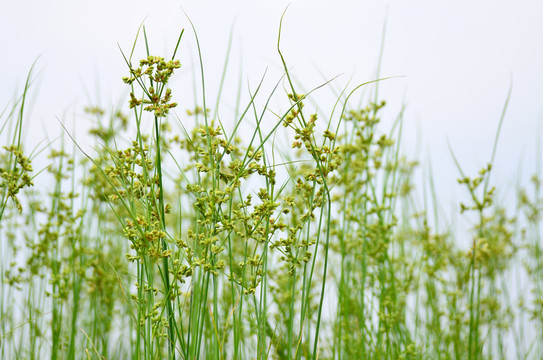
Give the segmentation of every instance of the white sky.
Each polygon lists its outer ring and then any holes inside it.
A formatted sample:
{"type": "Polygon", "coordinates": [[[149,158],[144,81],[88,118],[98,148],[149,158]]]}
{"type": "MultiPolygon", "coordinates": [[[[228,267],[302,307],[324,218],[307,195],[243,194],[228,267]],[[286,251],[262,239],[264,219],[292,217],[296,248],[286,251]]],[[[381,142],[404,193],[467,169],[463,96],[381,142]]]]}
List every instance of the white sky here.
{"type": "MultiPolygon", "coordinates": [[[[128,74],[117,44],[128,53],[140,24],[145,21],[153,53],[166,55],[171,53],[180,28],[186,28],[180,60],[185,65],[195,58],[194,36],[181,5],[195,24],[202,47],[209,89],[216,88],[224,59],[230,29],[234,23],[234,55],[231,60],[231,81],[237,89],[240,60],[243,65],[243,78],[254,86],[267,67],[269,80],[274,83],[281,75],[276,45],[280,16],[290,2],[284,22],[282,48],[292,71],[308,89],[323,82],[317,68],[328,77],[343,74],[335,84],[340,88],[352,77],[352,85],[374,79],[382,36],[383,22],[388,19],[381,76],[405,76],[381,83],[380,95],[391,104],[388,114],[391,118],[398,112],[402,102],[406,102],[404,151],[409,155],[416,155],[417,140],[421,140],[421,160],[431,154],[439,190],[452,202],[452,192],[460,190],[455,183],[457,173],[447,147],[448,138],[466,171],[473,175],[489,159],[496,128],[512,78],[513,92],[500,143],[495,180],[502,186],[514,185],[519,160],[524,157],[525,178],[535,170],[536,141],[542,117],[543,79],[543,2],[538,0],[480,1],[393,0],[373,1],[275,0],[187,1],[95,0],[3,1],[0,13],[0,46],[3,75],[0,89],[1,107],[21,88],[31,63],[39,56],[40,84],[30,121],[35,134],[28,139],[42,139],[44,127],[50,136],[61,132],[56,117],[65,118],[69,123],[89,102],[107,107],[118,103],[126,88],[119,78],[128,74]]],[[[192,93],[192,78],[185,66],[176,79],[173,95],[183,108],[183,97],[192,93]]]]}

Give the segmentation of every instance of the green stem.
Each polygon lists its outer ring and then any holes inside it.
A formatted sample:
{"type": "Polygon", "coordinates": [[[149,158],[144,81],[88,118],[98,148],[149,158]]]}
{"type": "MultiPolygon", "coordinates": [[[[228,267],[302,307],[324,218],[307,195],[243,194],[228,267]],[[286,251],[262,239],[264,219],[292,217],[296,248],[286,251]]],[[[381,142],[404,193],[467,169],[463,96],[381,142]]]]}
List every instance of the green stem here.
{"type": "MultiPolygon", "coordinates": [[[[162,258],[163,264],[163,280],[165,288],[168,323],[169,324],[168,331],[170,347],[169,348],[169,359],[175,359],[175,350],[176,338],[174,314],[170,298],[171,294],[171,289],[169,277],[169,265],[167,256],[162,258]]],[[[158,118],[155,115],[155,129],[157,153],[156,158],[157,158],[156,163],[158,175],[159,197],[159,208],[161,220],[162,230],[166,231],[164,198],[163,194],[164,192],[161,162],[160,135],[158,118]]],[[[167,251],[168,247],[166,241],[162,237],[162,245],[163,251],[167,251]]]]}

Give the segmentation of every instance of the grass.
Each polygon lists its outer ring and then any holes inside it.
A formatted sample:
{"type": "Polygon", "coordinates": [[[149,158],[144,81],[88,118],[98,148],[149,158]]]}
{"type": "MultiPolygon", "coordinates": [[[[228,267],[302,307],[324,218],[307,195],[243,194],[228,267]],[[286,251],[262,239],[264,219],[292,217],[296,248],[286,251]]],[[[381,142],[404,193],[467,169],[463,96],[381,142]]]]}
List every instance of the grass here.
{"type": "Polygon", "coordinates": [[[352,106],[363,98],[360,92],[374,85],[379,79],[339,91],[334,107],[326,113],[309,110],[312,95],[328,83],[306,92],[295,83],[278,38],[278,53],[285,72],[268,94],[262,94],[263,78],[244,103],[240,94],[234,120],[226,122],[219,115],[220,94],[226,85],[223,77],[214,113],[207,105],[205,72],[198,45],[201,106],[190,108],[173,102],[175,91],[168,88],[169,79],[182,69],[177,57],[182,31],[170,58],[152,55],[143,28],[144,60],[134,61],[138,40],[125,58],[128,75],[123,79],[130,91],[129,105],[109,112],[94,106],[85,110],[95,123],[89,134],[97,140],[93,152],[83,151],[75,140],[54,142],[35,149],[26,148],[22,137],[25,103],[34,76],[31,70],[21,97],[1,112],[3,151],[0,158],[0,215],[2,284],[0,288],[0,358],[108,359],[540,359],[543,353],[543,268],[540,237],[541,183],[536,173],[531,191],[520,189],[517,209],[505,209],[498,204],[491,178],[499,131],[490,161],[474,178],[465,173],[453,154],[452,166],[456,165],[468,200],[458,205],[459,213],[474,225],[469,234],[445,227],[431,174],[423,190],[424,207],[415,206],[421,193],[414,191],[416,163],[401,155],[402,113],[385,133],[380,126],[384,102],[375,97],[365,106],[352,106]],[[47,150],[48,163],[35,173],[31,161],[47,150]],[[286,108],[271,109],[271,102],[283,97],[286,108]],[[172,112],[176,107],[185,107],[186,114],[172,112]]]}

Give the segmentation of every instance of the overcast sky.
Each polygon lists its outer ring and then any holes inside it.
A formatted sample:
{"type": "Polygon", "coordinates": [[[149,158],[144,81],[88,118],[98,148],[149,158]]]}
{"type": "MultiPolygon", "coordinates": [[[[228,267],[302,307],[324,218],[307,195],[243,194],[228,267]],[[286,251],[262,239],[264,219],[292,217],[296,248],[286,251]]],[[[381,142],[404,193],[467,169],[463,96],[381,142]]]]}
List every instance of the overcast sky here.
{"type": "MultiPolygon", "coordinates": [[[[153,53],[170,55],[180,29],[186,29],[180,60],[184,64],[195,58],[195,41],[183,8],[195,25],[201,43],[210,91],[216,87],[224,59],[230,31],[233,25],[233,55],[231,62],[232,83],[237,87],[239,68],[242,63],[244,81],[255,85],[267,67],[271,82],[277,81],[281,73],[276,48],[279,19],[290,2],[284,21],[282,47],[293,74],[309,89],[325,79],[342,74],[333,84],[339,88],[352,79],[352,85],[374,79],[386,20],[385,37],[381,76],[403,76],[381,83],[380,95],[391,104],[388,114],[391,120],[403,103],[407,106],[404,118],[405,135],[404,152],[413,157],[419,147],[423,163],[430,153],[441,191],[448,194],[459,187],[453,183],[457,174],[447,148],[447,139],[468,172],[473,174],[488,161],[497,125],[511,81],[513,90],[498,152],[496,180],[500,185],[513,185],[519,160],[523,157],[525,177],[535,170],[536,143],[543,114],[542,100],[543,96],[543,2],[535,0],[481,1],[392,0],[384,1],[259,0],[229,1],[52,0],[46,1],[29,0],[25,1],[3,1],[0,17],[0,44],[3,74],[0,95],[5,102],[21,89],[28,70],[36,58],[40,82],[30,121],[37,137],[28,137],[34,141],[44,135],[43,129],[52,136],[61,132],[56,117],[67,119],[68,123],[90,103],[108,107],[117,103],[127,89],[120,79],[128,73],[118,47],[129,51],[140,23],[145,22],[153,53]]],[[[175,84],[174,93],[182,97],[192,93],[191,69],[185,66],[175,84]]]]}

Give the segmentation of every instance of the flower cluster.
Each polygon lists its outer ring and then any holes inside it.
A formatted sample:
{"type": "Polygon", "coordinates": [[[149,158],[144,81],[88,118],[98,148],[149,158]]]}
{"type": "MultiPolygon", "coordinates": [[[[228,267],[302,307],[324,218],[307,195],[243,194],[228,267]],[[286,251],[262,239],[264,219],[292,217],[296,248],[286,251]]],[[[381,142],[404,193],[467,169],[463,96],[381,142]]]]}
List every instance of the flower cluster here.
{"type": "Polygon", "coordinates": [[[145,103],[146,105],[143,110],[151,112],[157,117],[164,117],[168,114],[170,109],[177,106],[177,103],[171,101],[171,89],[165,87],[165,85],[173,74],[174,70],[181,67],[180,62],[176,60],[165,61],[164,58],[156,56],[151,56],[140,61],[140,67],[135,69],[130,68],[131,76],[121,79],[127,84],[131,84],[136,81],[143,90],[146,97],[137,98],[132,91],[130,94],[129,108],[133,108],[145,103]],[[146,85],[144,79],[145,75],[151,81],[151,86],[146,85]],[[156,88],[152,85],[156,83],[156,88]]]}
{"type": "Polygon", "coordinates": [[[22,207],[17,195],[21,189],[34,185],[29,174],[29,173],[33,171],[30,159],[25,156],[20,148],[15,146],[5,146],[3,147],[9,155],[4,161],[6,163],[4,167],[0,168],[0,177],[2,181],[0,184],[0,188],[5,189],[6,199],[9,198],[14,202],[19,212],[22,212],[22,207]],[[15,161],[12,161],[13,157],[15,161]]]}

